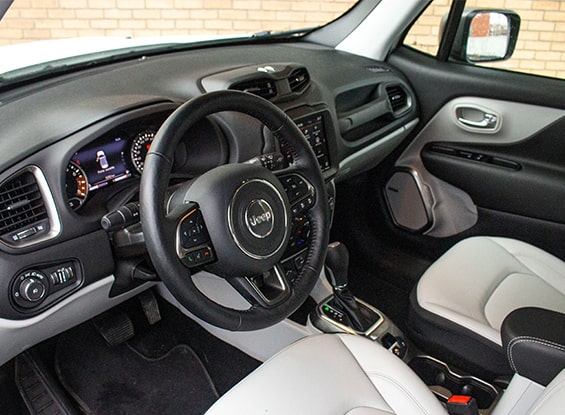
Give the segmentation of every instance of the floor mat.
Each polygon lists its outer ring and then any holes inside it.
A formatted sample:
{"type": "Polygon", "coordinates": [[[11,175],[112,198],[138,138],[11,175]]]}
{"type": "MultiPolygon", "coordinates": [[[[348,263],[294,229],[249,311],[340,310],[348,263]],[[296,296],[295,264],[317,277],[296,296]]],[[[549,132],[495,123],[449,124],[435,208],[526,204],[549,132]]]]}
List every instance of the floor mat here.
{"type": "Polygon", "coordinates": [[[97,332],[90,321],[62,335],[58,342],[56,354],[56,368],[61,382],[86,414],[203,414],[219,396],[203,364],[191,348],[182,344],[175,345],[158,357],[142,354],[143,350],[126,343],[111,348],[97,332]]]}

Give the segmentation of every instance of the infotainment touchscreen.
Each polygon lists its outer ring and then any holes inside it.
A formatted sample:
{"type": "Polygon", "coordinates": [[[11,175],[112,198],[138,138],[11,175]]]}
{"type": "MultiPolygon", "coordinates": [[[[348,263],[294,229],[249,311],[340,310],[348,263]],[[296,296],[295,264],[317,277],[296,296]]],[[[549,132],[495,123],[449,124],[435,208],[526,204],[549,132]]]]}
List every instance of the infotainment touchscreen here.
{"type": "Polygon", "coordinates": [[[112,183],[131,177],[131,169],[127,162],[127,140],[120,137],[115,137],[102,142],[96,142],[96,145],[83,148],[73,156],[71,160],[81,167],[84,171],[88,179],[89,189],[91,191],[98,189],[112,183]]]}

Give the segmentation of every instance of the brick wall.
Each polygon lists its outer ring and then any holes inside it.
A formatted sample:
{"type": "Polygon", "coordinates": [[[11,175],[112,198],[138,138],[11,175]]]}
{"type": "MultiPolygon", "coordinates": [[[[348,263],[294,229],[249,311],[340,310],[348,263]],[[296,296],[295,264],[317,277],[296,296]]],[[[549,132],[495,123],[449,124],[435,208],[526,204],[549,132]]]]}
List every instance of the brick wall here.
{"type": "MultiPolygon", "coordinates": [[[[565,1],[555,0],[544,1],[540,0],[467,0],[467,7],[476,7],[509,9],[518,13],[521,18],[521,26],[515,52],[511,59],[507,61],[488,65],[489,66],[509,69],[554,77],[565,78],[565,1]]],[[[433,5],[422,15],[418,24],[412,28],[406,39],[406,43],[426,52],[433,53],[437,52],[439,27],[442,16],[449,11],[450,0],[434,0],[433,5]]]]}
{"type": "Polygon", "coordinates": [[[19,43],[26,41],[59,38],[93,36],[105,36],[134,37],[203,34],[239,34],[252,33],[264,30],[285,30],[316,26],[332,20],[350,8],[354,0],[287,1],[282,0],[79,0],[16,0],[0,24],[0,45],[19,43]]]}
{"type": "MultiPolygon", "coordinates": [[[[354,4],[355,0],[139,0],[16,0],[0,24],[0,46],[34,40],[86,36],[105,36],[134,37],[174,35],[252,33],[264,30],[285,30],[315,26],[325,23],[340,15],[354,4]]],[[[515,54],[510,61],[489,65],[555,77],[565,78],[565,0],[468,0],[468,6],[513,9],[522,17],[522,25],[515,54]]],[[[448,12],[450,0],[435,0],[409,33],[405,43],[432,54],[437,50],[441,17],[448,12]]]]}

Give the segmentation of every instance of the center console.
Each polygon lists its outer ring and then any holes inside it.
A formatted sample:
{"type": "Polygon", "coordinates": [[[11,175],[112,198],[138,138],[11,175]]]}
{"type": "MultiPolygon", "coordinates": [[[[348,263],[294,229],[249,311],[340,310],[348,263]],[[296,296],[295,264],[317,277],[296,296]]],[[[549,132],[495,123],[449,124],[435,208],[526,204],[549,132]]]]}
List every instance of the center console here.
{"type": "Polygon", "coordinates": [[[309,318],[313,326],[325,333],[337,333],[341,332],[364,336],[379,343],[384,347],[402,359],[407,355],[408,347],[402,332],[391,320],[378,309],[354,296],[348,288],[348,268],[349,256],[346,246],[339,242],[329,244],[326,260],[328,279],[333,289],[333,294],[321,301],[310,314],[309,318]]]}
{"type": "Polygon", "coordinates": [[[331,296],[319,304],[311,314],[310,319],[313,325],[324,333],[335,333],[342,332],[364,336],[379,343],[384,347],[402,359],[407,355],[408,348],[402,332],[389,318],[377,309],[361,300],[357,298],[355,299],[360,307],[369,310],[374,316],[373,324],[363,331],[359,331],[351,327],[347,317],[339,307],[336,307],[333,301],[335,297],[331,296]]]}

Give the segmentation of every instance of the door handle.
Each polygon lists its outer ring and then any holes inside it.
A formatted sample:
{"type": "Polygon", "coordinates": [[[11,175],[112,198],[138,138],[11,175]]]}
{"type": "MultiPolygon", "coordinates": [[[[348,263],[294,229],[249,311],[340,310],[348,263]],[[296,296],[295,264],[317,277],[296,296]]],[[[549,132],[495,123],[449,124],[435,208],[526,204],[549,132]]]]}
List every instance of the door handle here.
{"type": "Polygon", "coordinates": [[[461,106],[456,108],[455,112],[457,121],[460,123],[463,128],[480,132],[480,131],[492,133],[498,131],[500,126],[501,118],[499,115],[473,106],[461,106]]]}
{"type": "Polygon", "coordinates": [[[477,128],[491,129],[495,128],[498,121],[498,117],[496,115],[488,113],[484,113],[482,121],[473,121],[462,117],[458,117],[458,121],[467,126],[477,128]]]}

